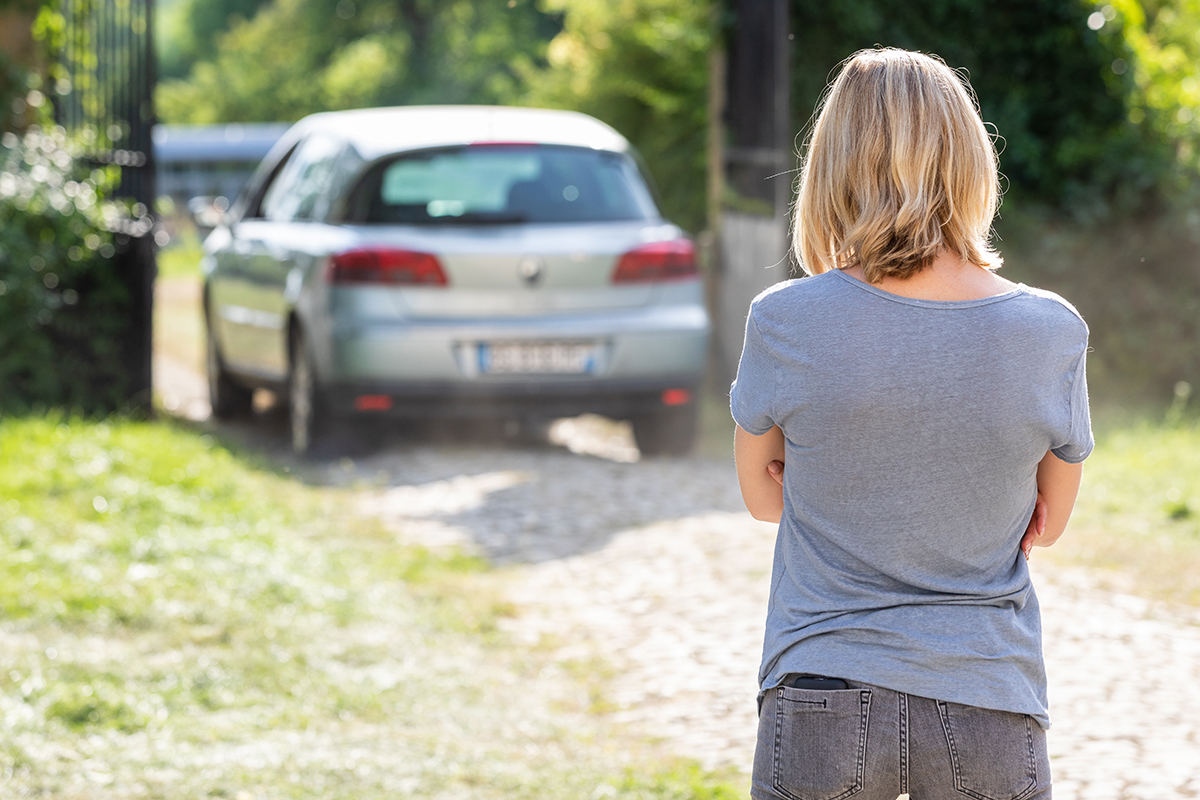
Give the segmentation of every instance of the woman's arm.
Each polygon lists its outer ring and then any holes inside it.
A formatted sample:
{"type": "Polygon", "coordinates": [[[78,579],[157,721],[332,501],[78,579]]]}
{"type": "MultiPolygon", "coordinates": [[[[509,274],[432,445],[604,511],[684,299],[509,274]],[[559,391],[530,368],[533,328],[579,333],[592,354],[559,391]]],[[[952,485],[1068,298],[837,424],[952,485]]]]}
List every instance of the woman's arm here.
{"type": "Polygon", "coordinates": [[[741,492],[747,508],[755,519],[768,522],[779,522],[783,511],[782,466],[784,459],[784,438],[780,427],[773,427],[765,434],[758,436],[749,433],[737,426],[735,432],[735,462],[741,492]]]}
{"type": "Polygon", "coordinates": [[[1047,452],[1037,468],[1037,485],[1038,495],[1033,516],[1021,543],[1021,548],[1027,559],[1033,546],[1047,547],[1053,545],[1064,533],[1075,503],[1082,478],[1082,463],[1070,464],[1061,460],[1051,452],[1047,452]]]}

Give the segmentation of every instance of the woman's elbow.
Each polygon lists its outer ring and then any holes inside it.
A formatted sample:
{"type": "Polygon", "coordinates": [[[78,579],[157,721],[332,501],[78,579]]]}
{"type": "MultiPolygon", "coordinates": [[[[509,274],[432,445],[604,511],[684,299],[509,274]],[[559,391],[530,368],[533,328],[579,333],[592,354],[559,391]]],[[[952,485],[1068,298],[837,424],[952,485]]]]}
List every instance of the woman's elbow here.
{"type": "Polygon", "coordinates": [[[777,524],[781,521],[783,508],[781,503],[776,504],[769,501],[764,502],[747,502],[747,508],[753,518],[759,521],[777,524]]]}

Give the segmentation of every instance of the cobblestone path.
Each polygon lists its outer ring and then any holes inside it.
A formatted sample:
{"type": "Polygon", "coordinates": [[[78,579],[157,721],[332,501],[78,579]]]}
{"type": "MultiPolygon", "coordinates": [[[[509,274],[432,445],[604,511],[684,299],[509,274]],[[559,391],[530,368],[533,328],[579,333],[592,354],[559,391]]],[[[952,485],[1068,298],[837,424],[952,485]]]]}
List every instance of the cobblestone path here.
{"type": "MultiPolygon", "coordinates": [[[[511,597],[521,610],[509,628],[522,641],[552,646],[561,661],[588,664],[605,676],[595,706],[613,722],[657,740],[669,750],[711,766],[730,765],[749,771],[755,734],[755,684],[774,535],[773,526],[753,521],[741,506],[731,465],[723,461],[679,460],[613,461],[630,457],[619,431],[589,430],[557,430],[558,440],[609,458],[568,453],[565,449],[517,449],[424,445],[358,461],[351,472],[387,483],[364,499],[364,512],[382,515],[406,535],[434,544],[457,542],[508,566],[511,597]]],[[[1057,800],[1167,800],[1200,796],[1200,615],[1175,615],[1142,599],[1090,589],[1088,573],[1039,565],[1035,550],[1034,571],[1043,610],[1054,728],[1049,737],[1057,800]]],[[[344,467],[330,466],[331,478],[344,467]]]]}

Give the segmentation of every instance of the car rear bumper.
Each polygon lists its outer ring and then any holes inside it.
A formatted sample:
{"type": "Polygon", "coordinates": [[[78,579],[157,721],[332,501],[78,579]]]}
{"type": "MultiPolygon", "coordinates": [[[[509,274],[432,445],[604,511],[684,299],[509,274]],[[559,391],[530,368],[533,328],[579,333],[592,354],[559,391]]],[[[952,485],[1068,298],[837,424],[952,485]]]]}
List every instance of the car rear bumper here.
{"type": "Polygon", "coordinates": [[[536,343],[575,342],[592,343],[596,349],[596,362],[590,375],[572,379],[591,386],[600,381],[652,381],[662,375],[700,375],[705,367],[710,324],[702,305],[680,304],[597,314],[572,313],[536,318],[470,320],[410,320],[389,323],[377,322],[335,325],[329,340],[327,369],[319,369],[321,380],[329,385],[348,382],[479,384],[496,384],[498,376],[482,374],[477,365],[479,348],[492,343],[536,343]]]}
{"type": "Polygon", "coordinates": [[[696,402],[700,375],[689,374],[636,380],[525,380],[518,382],[489,382],[485,383],[360,381],[338,383],[326,387],[323,394],[330,411],[336,414],[409,418],[452,417],[461,418],[530,417],[554,418],[593,412],[620,419],[662,411],[696,402]]]}

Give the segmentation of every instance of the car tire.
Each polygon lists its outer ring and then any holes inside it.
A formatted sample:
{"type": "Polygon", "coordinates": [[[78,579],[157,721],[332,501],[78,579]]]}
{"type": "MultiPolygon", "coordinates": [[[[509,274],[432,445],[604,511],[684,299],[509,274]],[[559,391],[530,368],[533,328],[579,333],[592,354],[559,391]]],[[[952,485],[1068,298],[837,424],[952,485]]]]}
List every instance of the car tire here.
{"type": "Polygon", "coordinates": [[[322,398],[313,367],[313,360],[303,333],[298,328],[292,333],[288,379],[288,409],[290,438],[293,452],[299,456],[313,456],[319,454],[328,444],[330,424],[329,411],[322,398]]]}
{"type": "Polygon", "coordinates": [[[694,402],[684,406],[667,409],[634,417],[632,421],[634,438],[640,452],[645,456],[680,456],[688,454],[694,446],[698,431],[698,408],[694,402]]]}
{"type": "Polygon", "coordinates": [[[211,318],[206,315],[206,341],[205,364],[212,416],[217,419],[225,420],[248,416],[252,410],[253,390],[238,384],[226,371],[211,318]]]}

